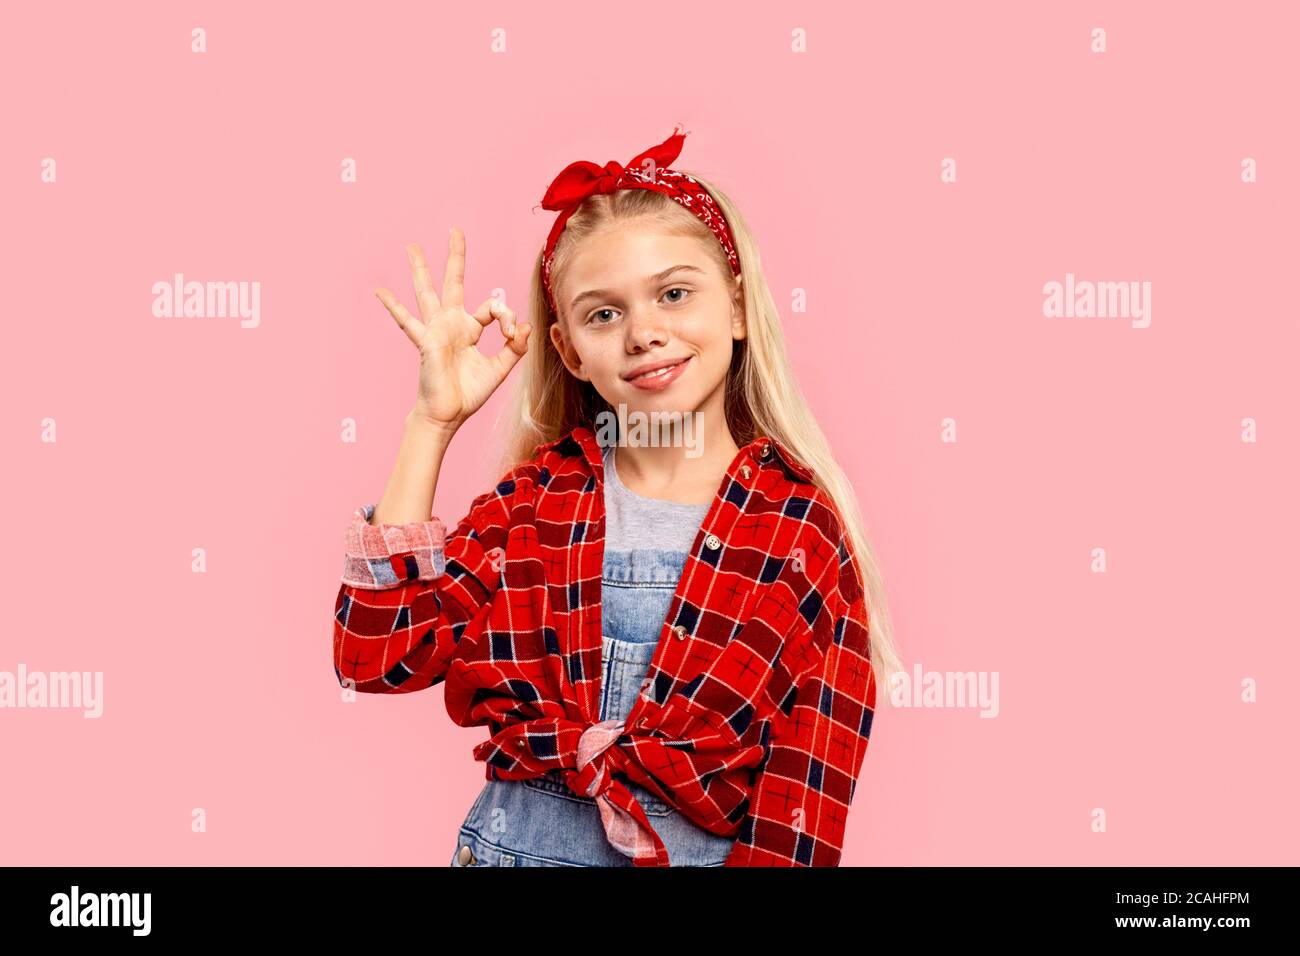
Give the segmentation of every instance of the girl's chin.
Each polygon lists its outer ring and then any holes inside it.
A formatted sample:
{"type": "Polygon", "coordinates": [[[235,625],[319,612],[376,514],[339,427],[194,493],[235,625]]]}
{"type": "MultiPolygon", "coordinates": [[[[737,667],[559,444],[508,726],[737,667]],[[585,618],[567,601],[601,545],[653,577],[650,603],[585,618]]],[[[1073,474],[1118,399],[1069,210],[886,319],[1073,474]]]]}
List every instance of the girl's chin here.
{"type": "Polygon", "coordinates": [[[649,416],[663,416],[684,418],[688,416],[699,414],[700,403],[694,400],[694,395],[688,398],[677,394],[668,395],[659,393],[648,395],[639,392],[634,395],[621,394],[612,398],[604,395],[600,396],[612,407],[611,417],[625,416],[632,420],[649,416]]]}

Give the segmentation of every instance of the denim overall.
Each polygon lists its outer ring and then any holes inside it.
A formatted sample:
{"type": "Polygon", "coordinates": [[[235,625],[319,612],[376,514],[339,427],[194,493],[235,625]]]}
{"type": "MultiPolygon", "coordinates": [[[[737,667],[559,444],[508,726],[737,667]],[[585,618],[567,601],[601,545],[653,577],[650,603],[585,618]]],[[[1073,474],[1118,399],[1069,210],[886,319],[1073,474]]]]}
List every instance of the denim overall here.
{"type": "MultiPolygon", "coordinates": [[[[527,866],[633,866],[632,861],[609,845],[595,799],[574,794],[564,782],[564,771],[551,771],[547,776],[529,780],[488,780],[461,826],[450,865],[527,866]]],[[[685,552],[640,549],[605,553],[602,581],[602,688],[599,719],[623,719],[628,715],[645,678],[687,556],[685,552]]],[[[643,807],[652,826],[665,842],[672,866],[722,866],[736,839],[707,832],[623,774],[616,772],[643,807]]]]}

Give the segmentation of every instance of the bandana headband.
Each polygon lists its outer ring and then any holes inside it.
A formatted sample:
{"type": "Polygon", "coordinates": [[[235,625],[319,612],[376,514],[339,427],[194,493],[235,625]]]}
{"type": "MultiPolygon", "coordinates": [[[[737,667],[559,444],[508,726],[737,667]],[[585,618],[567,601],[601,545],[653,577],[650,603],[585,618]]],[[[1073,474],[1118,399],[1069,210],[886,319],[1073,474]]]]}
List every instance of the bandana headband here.
{"type": "Polygon", "coordinates": [[[611,193],[619,189],[635,188],[650,189],[665,194],[690,211],[708,227],[723,247],[734,275],[740,275],[740,266],[730,229],[716,201],[697,180],[686,174],[669,168],[680,153],[686,133],[676,131],[667,140],[635,156],[626,166],[612,160],[603,167],[587,161],[576,161],[565,168],[552,182],[541,203],[542,208],[560,212],[548,236],[543,254],[542,279],[547,300],[553,313],[558,314],[551,287],[551,266],[556,244],[568,219],[588,196],[611,193]]]}

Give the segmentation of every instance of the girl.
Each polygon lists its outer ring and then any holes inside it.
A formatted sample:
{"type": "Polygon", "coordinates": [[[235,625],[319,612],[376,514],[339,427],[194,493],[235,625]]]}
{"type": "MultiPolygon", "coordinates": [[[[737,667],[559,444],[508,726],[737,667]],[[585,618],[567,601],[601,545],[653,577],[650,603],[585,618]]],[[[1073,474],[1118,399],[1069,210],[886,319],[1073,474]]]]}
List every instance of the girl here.
{"type": "Polygon", "coordinates": [[[717,187],[673,167],[685,134],[679,131],[626,164],[573,162],[552,183],[541,205],[560,213],[535,264],[531,299],[539,333],[494,298],[468,313],[463,306],[464,236],[453,227],[440,297],[417,245],[408,247],[421,318],[415,318],[384,288],[375,293],[420,352],[420,384],[391,477],[380,501],[354,512],[335,610],[332,653],[339,682],[363,692],[407,693],[445,682],[445,704],[454,722],[491,730],[473,756],[485,762],[487,783],[459,828],[450,865],[731,865],[834,866],[840,862],[847,815],[869,739],[878,681],[898,669],[879,572],[849,485],[796,386],[757,250],[738,210],[717,187]],[[455,433],[526,354],[502,476],[451,533],[431,511],[442,460],[455,433]],[[476,348],[482,330],[496,321],[508,342],[492,357],[476,348]]]}

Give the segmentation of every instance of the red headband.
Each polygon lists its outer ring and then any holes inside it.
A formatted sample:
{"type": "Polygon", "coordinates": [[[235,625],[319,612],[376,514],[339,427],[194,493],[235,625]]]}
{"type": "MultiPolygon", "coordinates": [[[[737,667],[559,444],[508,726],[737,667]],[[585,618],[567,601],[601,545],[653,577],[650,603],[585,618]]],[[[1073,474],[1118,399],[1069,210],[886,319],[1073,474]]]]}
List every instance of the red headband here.
{"type": "Polygon", "coordinates": [[[546,296],[552,312],[558,314],[551,289],[551,265],[555,246],[567,220],[588,196],[629,188],[651,189],[669,196],[697,216],[717,237],[727,255],[733,274],[740,275],[739,262],[730,228],[714,199],[700,183],[689,175],[668,168],[680,153],[685,133],[675,132],[666,141],[637,155],[625,166],[611,160],[603,167],[587,161],[576,161],[565,168],[552,182],[541,203],[542,208],[560,212],[548,236],[543,256],[542,279],[546,296]]]}

